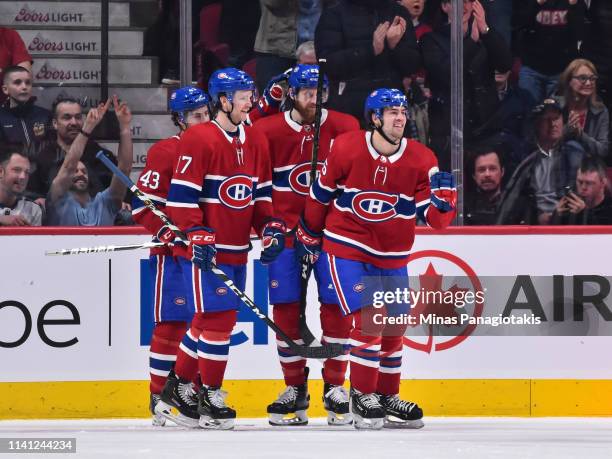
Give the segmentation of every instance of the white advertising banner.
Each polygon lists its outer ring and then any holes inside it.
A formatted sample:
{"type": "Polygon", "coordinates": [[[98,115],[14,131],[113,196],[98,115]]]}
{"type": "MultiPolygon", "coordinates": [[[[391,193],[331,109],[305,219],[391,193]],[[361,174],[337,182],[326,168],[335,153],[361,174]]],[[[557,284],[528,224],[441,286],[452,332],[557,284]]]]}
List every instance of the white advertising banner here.
{"type": "MultiPolygon", "coordinates": [[[[18,1],[14,2],[0,2],[0,24],[13,27],[28,26],[49,27],[53,26],[72,27],[99,27],[101,18],[101,4],[94,2],[60,2],[38,1],[18,1]]],[[[109,24],[114,27],[129,26],[129,3],[113,3],[109,3],[109,24]]]]}
{"type": "MultiPolygon", "coordinates": [[[[75,235],[17,235],[0,233],[0,251],[3,260],[0,281],[0,360],[3,365],[0,382],[54,381],[141,380],[148,378],[148,339],[152,325],[146,291],[150,282],[142,267],[149,253],[139,250],[102,254],[45,257],[45,251],[67,248],[141,243],[149,239],[143,234],[86,235],[82,233],[75,235]]],[[[611,379],[612,370],[607,350],[612,347],[612,336],[477,336],[472,333],[462,336],[407,336],[402,377],[422,379],[531,378],[611,379]]],[[[418,234],[408,269],[412,277],[434,272],[439,276],[442,289],[451,289],[445,282],[453,276],[563,276],[570,291],[577,275],[612,276],[612,234],[452,234],[418,234]]],[[[273,332],[244,307],[233,335],[227,379],[281,379],[273,332]]],[[[263,310],[271,311],[267,304],[267,272],[256,260],[260,247],[255,241],[248,268],[247,292],[263,310]]],[[[589,316],[603,322],[607,310],[612,311],[612,297],[602,286],[602,301],[597,308],[584,306],[589,316]]],[[[309,288],[309,323],[315,335],[320,334],[316,292],[313,279],[309,288]]],[[[536,289],[520,293],[537,296],[544,304],[553,293],[536,289]]],[[[318,375],[319,362],[312,361],[312,375],[318,375]]]]}

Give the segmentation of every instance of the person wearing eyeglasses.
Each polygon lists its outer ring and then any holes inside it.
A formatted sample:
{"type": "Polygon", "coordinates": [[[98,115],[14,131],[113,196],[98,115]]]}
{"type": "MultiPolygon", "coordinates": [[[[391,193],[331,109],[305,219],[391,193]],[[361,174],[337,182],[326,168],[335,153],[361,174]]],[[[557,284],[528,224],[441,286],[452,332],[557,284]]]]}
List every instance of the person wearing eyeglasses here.
{"type": "Polygon", "coordinates": [[[597,94],[597,87],[598,73],[596,67],[591,61],[584,59],[576,59],[571,62],[561,74],[556,98],[563,108],[563,113],[566,123],[564,134],[565,140],[575,140],[581,143],[587,152],[605,159],[609,153],[609,112],[597,94]]]}

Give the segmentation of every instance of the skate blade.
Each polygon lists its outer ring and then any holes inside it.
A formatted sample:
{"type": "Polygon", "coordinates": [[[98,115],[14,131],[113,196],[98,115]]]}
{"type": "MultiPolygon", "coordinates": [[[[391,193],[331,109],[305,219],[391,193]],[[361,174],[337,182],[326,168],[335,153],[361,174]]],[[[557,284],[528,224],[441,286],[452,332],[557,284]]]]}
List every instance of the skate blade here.
{"type": "Polygon", "coordinates": [[[353,414],[353,418],[354,422],[353,424],[356,429],[361,430],[381,430],[384,425],[384,418],[363,418],[357,414],[353,414]]]}
{"type": "Polygon", "coordinates": [[[347,413],[341,414],[328,411],[327,421],[328,425],[332,426],[336,426],[351,425],[353,422],[353,417],[351,413],[347,413]]]}
{"type": "Polygon", "coordinates": [[[152,425],[156,427],[161,427],[165,426],[166,422],[166,418],[163,415],[155,414],[153,415],[152,416],[152,425]]]}
{"type": "Polygon", "coordinates": [[[308,424],[308,418],[305,410],[299,410],[294,413],[289,413],[285,415],[276,413],[269,413],[269,424],[275,426],[300,426],[308,424]]]}
{"type": "Polygon", "coordinates": [[[204,415],[200,415],[200,418],[198,423],[200,427],[204,429],[217,430],[230,430],[234,429],[235,419],[232,418],[228,419],[214,419],[204,415]]]}
{"type": "Polygon", "coordinates": [[[384,428],[395,429],[419,429],[424,427],[424,423],[422,419],[412,420],[402,420],[398,418],[391,416],[387,416],[384,421],[384,428]]]}
{"type": "Polygon", "coordinates": [[[198,419],[190,418],[186,416],[181,413],[174,407],[162,401],[161,401],[156,404],[155,409],[155,413],[171,421],[180,426],[191,428],[198,428],[198,419]]]}

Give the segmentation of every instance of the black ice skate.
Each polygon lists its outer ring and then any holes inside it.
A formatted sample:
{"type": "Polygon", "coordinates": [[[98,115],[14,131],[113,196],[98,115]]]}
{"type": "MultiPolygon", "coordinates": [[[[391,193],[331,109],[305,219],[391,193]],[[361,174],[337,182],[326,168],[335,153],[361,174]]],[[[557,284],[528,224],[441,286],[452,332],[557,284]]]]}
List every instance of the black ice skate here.
{"type": "Polygon", "coordinates": [[[379,400],[379,396],[374,393],[363,393],[351,387],[350,394],[350,411],[352,414],[355,428],[362,429],[379,430],[383,428],[385,417],[385,411],[379,400]]]}
{"type": "Polygon", "coordinates": [[[324,383],[323,399],[324,407],[328,414],[327,421],[329,425],[350,425],[353,421],[349,408],[349,397],[345,387],[326,383],[324,383]]]}
{"type": "Polygon", "coordinates": [[[163,416],[179,425],[191,428],[198,428],[199,415],[197,411],[197,395],[195,391],[193,383],[171,374],[168,378],[161,394],[161,400],[155,405],[155,413],[163,416]]]}
{"type": "Polygon", "coordinates": [[[200,416],[199,421],[200,428],[211,429],[226,430],[233,429],[236,416],[236,411],[225,404],[225,399],[227,396],[227,392],[223,391],[218,387],[207,386],[203,385],[199,393],[198,412],[200,416]]]}
{"type": "Polygon", "coordinates": [[[384,424],[384,428],[410,428],[415,429],[422,428],[424,424],[422,420],[423,416],[423,412],[416,403],[405,401],[399,398],[399,395],[385,395],[379,394],[379,399],[381,404],[384,408],[386,413],[384,424]]]}
{"type": "Polygon", "coordinates": [[[155,413],[155,407],[160,400],[160,394],[150,394],[150,410],[152,417],[152,426],[164,426],[166,422],[166,418],[162,415],[155,413]]]}
{"type": "Polygon", "coordinates": [[[308,374],[308,367],[305,367],[305,374],[306,379],[303,384],[296,386],[287,386],[277,399],[266,408],[269,415],[269,424],[275,426],[293,426],[308,425],[308,419],[306,411],[308,409],[310,397],[308,393],[308,386],[307,382],[308,374]]]}

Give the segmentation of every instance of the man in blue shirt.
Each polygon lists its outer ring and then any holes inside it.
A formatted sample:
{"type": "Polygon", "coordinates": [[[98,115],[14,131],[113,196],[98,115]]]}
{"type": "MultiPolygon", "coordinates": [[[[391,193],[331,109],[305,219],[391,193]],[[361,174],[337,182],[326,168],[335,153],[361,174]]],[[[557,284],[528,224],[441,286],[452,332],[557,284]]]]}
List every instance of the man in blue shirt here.
{"type": "MultiPolygon", "coordinates": [[[[46,224],[50,226],[112,226],[115,218],[121,207],[122,200],[126,192],[126,187],[118,178],[113,177],[110,186],[97,194],[92,198],[89,192],[89,180],[87,166],[80,161],[88,139],[94,129],[104,116],[110,105],[110,98],[105,104],[101,104],[96,108],[90,110],[81,130],[71,145],[59,171],[52,183],[47,198],[47,219],[46,224]]],[[[131,170],[133,150],[130,127],[131,113],[126,103],[119,104],[117,96],[113,96],[113,104],[120,128],[120,139],[118,159],[118,167],[128,176],[131,170]]]]}

